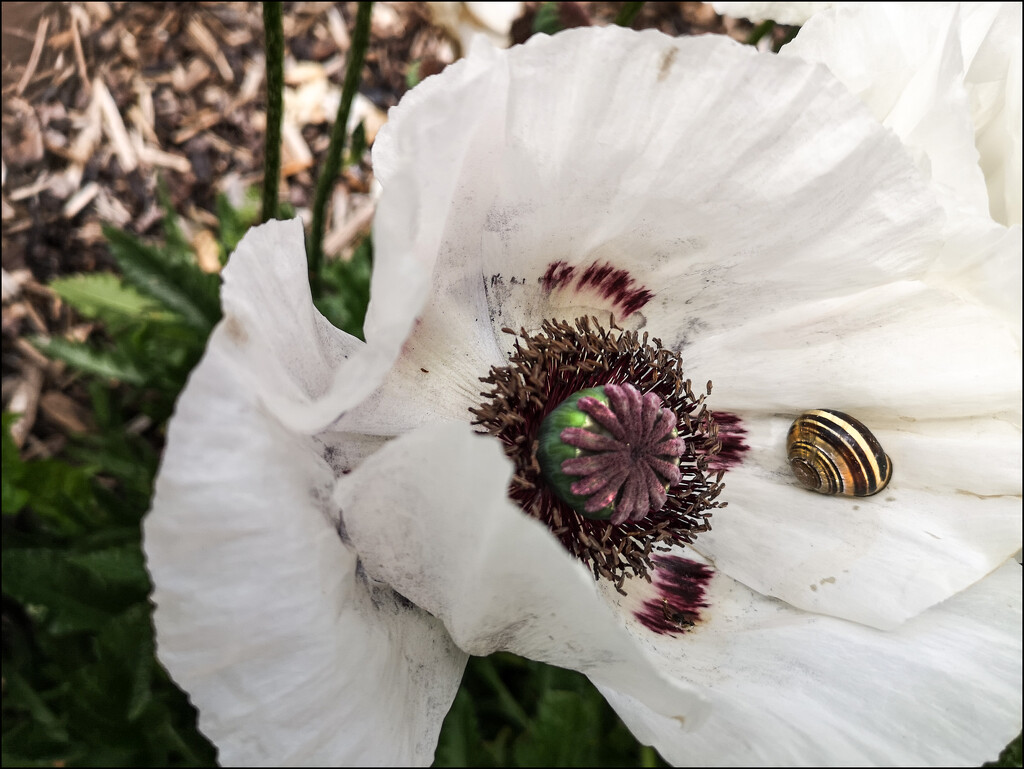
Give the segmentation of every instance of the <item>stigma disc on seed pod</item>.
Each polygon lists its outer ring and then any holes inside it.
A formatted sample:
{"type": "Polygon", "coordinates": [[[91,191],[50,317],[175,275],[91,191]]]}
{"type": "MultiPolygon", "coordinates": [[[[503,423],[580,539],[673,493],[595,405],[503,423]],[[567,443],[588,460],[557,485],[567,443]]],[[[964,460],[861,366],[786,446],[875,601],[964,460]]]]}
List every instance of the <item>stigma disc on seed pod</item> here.
{"type": "Polygon", "coordinates": [[[684,449],[684,441],[678,437],[676,416],[654,392],[642,394],[630,384],[624,383],[584,389],[575,393],[561,403],[545,418],[538,435],[538,462],[545,479],[560,498],[583,516],[619,524],[627,520],[639,521],[664,506],[669,488],[680,482],[679,459],[684,449]]]}

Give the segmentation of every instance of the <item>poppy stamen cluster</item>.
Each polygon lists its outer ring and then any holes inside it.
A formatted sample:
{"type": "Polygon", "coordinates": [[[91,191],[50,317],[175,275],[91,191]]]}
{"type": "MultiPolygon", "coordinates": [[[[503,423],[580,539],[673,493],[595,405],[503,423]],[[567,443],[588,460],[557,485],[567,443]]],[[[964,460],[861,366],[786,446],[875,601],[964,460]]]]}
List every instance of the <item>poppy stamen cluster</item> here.
{"type": "Polygon", "coordinates": [[[607,330],[594,318],[583,317],[572,322],[547,320],[536,334],[504,328],[503,332],[517,336],[507,366],[494,367],[481,381],[491,386],[481,406],[471,409],[475,423],[500,439],[515,468],[508,495],[528,514],[544,523],[569,551],[592,570],[595,577],[612,581],[621,593],[627,578],[640,577],[649,580],[652,553],[693,542],[697,534],[710,529],[711,510],[725,506],[716,500],[722,490],[723,471],[709,471],[709,463],[721,448],[717,425],[705,402],[710,390],[697,396],[684,375],[680,354],[662,347],[661,340],[617,327],[613,320],[607,330]],[[635,520],[591,519],[562,499],[543,474],[538,457],[539,435],[545,419],[573,393],[607,385],[631,387],[643,398],[651,393],[675,416],[674,429],[681,443],[677,478],[673,473],[662,506],[635,520]]]}

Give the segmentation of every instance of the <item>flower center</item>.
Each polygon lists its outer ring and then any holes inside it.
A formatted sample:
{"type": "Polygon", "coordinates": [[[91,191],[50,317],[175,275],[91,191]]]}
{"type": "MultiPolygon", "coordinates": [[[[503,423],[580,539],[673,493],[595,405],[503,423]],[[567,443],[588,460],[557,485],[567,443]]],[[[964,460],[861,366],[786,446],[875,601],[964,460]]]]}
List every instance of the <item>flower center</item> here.
{"type": "Polygon", "coordinates": [[[654,391],[643,395],[630,383],[588,389],[575,393],[554,409],[541,423],[537,455],[542,474],[560,498],[588,519],[608,519],[617,526],[627,520],[640,521],[650,513],[662,510],[667,499],[667,490],[680,482],[679,460],[686,446],[676,430],[678,419],[654,391]]]}
{"type": "Polygon", "coordinates": [[[698,533],[710,529],[711,510],[725,505],[717,502],[724,470],[710,471],[708,465],[721,448],[716,421],[704,402],[707,394],[695,395],[676,352],[662,348],[660,340],[612,326],[606,331],[595,319],[581,318],[572,323],[546,320],[537,334],[503,330],[517,337],[507,366],[494,367],[481,381],[492,387],[479,407],[471,409],[476,423],[501,440],[516,469],[508,493],[529,515],[543,522],[572,554],[591,568],[596,578],[611,579],[621,593],[626,578],[648,577],[653,552],[689,543],[698,533]]]}

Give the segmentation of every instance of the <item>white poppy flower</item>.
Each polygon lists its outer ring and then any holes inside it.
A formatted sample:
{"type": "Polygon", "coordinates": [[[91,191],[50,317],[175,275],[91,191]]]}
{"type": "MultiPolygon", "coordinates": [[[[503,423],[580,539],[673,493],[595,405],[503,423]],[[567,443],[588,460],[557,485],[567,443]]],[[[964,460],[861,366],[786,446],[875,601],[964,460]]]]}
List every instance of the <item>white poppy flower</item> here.
{"type": "MultiPolygon", "coordinates": [[[[248,233],[225,270],[224,316],[178,405],[145,531],[160,657],[199,709],[200,725],[227,764],[428,764],[468,655],[505,650],[586,673],[637,735],[675,764],[976,764],[995,755],[1021,728],[1021,621],[1020,542],[1020,348],[1004,317],[925,280],[952,230],[932,190],[896,139],[826,69],[710,37],[672,39],[655,32],[587,28],[534,39],[508,51],[482,49],[417,87],[394,109],[375,146],[375,169],[383,185],[374,231],[375,262],[365,344],[331,327],[311,305],[299,223],[269,223],[248,233]],[[649,436],[650,452],[581,470],[579,495],[600,494],[600,468],[635,501],[621,525],[579,515],[535,468],[532,440],[559,401],[591,384],[624,385],[605,397],[619,424],[604,431],[616,451],[630,434],[649,436]],[[867,423],[894,464],[890,485],[872,497],[826,496],[800,488],[786,465],[786,430],[800,411],[837,408],[867,423]],[[677,380],[681,364],[690,380],[716,383],[709,401],[677,380]],[[675,414],[678,439],[653,428],[663,407],[675,414]],[[640,406],[626,383],[659,396],[640,406]]],[[[601,412],[597,397],[576,408],[601,412]]]]}
{"type": "Polygon", "coordinates": [[[782,53],[826,64],[833,73],[868,105],[872,112],[904,141],[921,166],[943,187],[947,195],[965,210],[985,213],[1004,225],[1021,225],[1022,151],[1022,24],[1020,3],[865,3],[833,8],[812,15],[793,42],[783,48],[782,53]]]}
{"type": "Polygon", "coordinates": [[[848,3],[820,2],[711,2],[717,14],[739,18],[746,18],[755,23],[768,20],[787,25],[802,25],[813,15],[836,5],[844,5],[848,3]]]}

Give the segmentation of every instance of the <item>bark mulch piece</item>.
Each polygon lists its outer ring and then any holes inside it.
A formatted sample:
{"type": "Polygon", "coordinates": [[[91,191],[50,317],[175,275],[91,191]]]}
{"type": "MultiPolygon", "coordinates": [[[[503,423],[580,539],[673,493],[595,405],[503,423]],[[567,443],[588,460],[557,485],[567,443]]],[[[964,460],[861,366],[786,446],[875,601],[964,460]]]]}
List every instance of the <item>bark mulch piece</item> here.
{"type": "MultiPolygon", "coordinates": [[[[15,431],[19,443],[29,455],[48,455],[60,450],[67,434],[91,429],[85,392],[61,364],[45,360],[28,341],[33,336],[69,335],[86,340],[95,328],[75,318],[45,284],[55,277],[114,268],[101,228],[110,224],[144,237],[160,237],[162,214],[158,191],[162,183],[203,268],[217,270],[215,243],[217,196],[224,194],[237,205],[261,181],[265,122],[265,64],[260,3],[226,2],[148,3],[3,3],[2,132],[3,400],[5,407],[25,414],[15,431]]],[[[356,3],[285,2],[286,103],[281,199],[307,215],[339,98],[356,3]]],[[[455,59],[460,42],[434,23],[427,2],[378,2],[374,7],[370,44],[351,127],[362,120],[369,142],[413,80],[438,72],[455,59]]],[[[336,186],[324,248],[328,256],[344,258],[369,228],[374,213],[369,154],[347,169],[336,186]]],[[[705,3],[647,3],[633,26],[656,27],[672,35],[717,32],[743,39],[750,31],[749,23],[721,18],[705,3]]],[[[568,25],[611,23],[622,3],[563,3],[568,25]]],[[[526,3],[518,27],[528,29],[540,3],[526,3]]]]}

